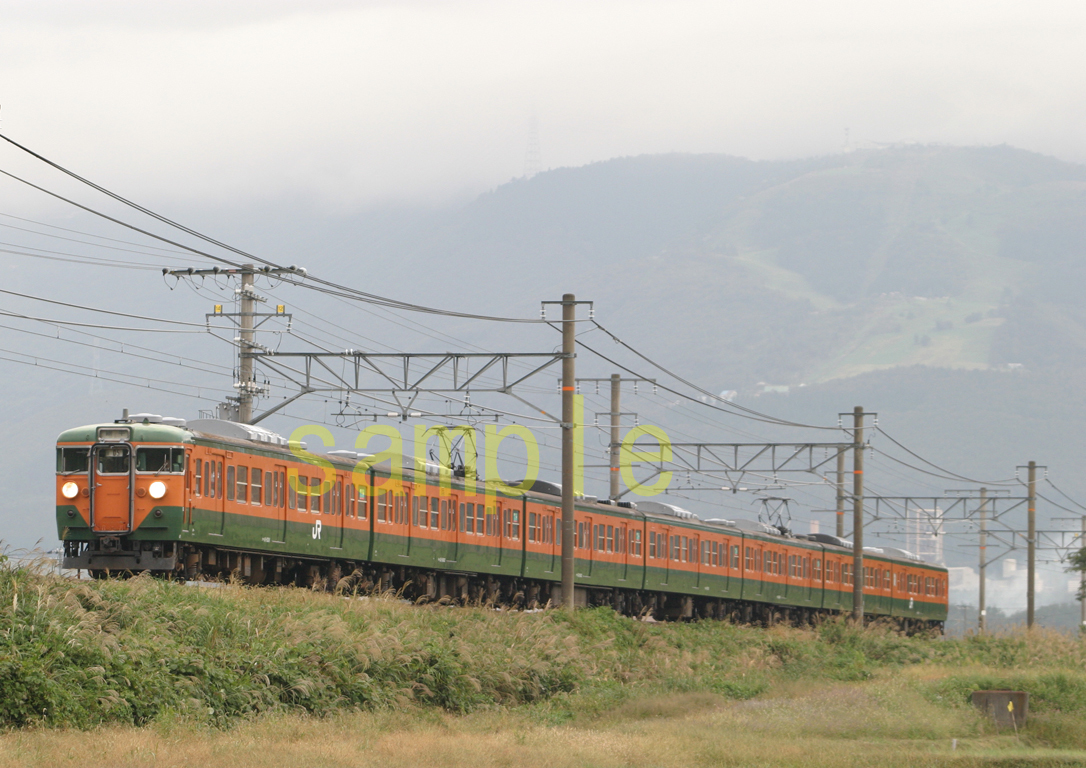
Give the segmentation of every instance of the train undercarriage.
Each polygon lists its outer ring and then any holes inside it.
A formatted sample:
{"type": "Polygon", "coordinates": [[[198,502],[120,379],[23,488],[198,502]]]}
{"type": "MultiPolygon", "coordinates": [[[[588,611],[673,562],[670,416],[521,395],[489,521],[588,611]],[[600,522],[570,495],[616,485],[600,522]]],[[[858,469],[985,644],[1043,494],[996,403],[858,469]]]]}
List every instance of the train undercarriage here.
{"type": "MultiPolygon", "coordinates": [[[[121,577],[148,570],[156,576],[189,580],[233,580],[250,585],[287,585],[326,591],[363,594],[395,594],[418,604],[488,605],[516,610],[533,610],[561,604],[561,586],[551,581],[465,572],[446,571],[345,560],[311,559],[213,547],[199,547],[171,542],[112,542],[103,537],[95,543],[65,542],[64,568],[88,571],[94,578],[121,577]]],[[[781,606],[759,602],[687,596],[655,591],[604,587],[577,587],[574,598],[576,607],[609,607],[622,615],[658,621],[726,620],[732,623],[768,627],[782,624],[808,628],[841,614],[831,610],[781,606]]],[[[870,616],[866,620],[885,622],[906,633],[942,632],[943,622],[870,616]]]]}

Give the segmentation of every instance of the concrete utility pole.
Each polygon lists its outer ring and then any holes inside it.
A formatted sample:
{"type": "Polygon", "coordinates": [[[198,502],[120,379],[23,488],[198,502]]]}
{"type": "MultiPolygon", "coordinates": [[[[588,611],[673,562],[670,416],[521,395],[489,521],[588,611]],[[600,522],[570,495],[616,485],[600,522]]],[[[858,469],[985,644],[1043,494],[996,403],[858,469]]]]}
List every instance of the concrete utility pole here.
{"type": "Polygon", "coordinates": [[[1035,514],[1036,500],[1036,461],[1030,461],[1028,465],[1028,508],[1027,555],[1027,628],[1033,628],[1035,615],[1035,570],[1036,526],[1035,514]]]}
{"type": "Polygon", "coordinates": [[[840,450],[837,455],[836,480],[837,497],[836,500],[836,535],[839,538],[843,538],[845,534],[844,516],[845,512],[845,450],[840,450]]]}
{"type": "Polygon", "coordinates": [[[561,445],[562,461],[562,536],[561,559],[562,599],[564,607],[571,610],[575,607],[575,585],[574,541],[575,531],[574,502],[574,466],[575,452],[574,448],[575,412],[575,318],[576,306],[574,294],[564,294],[562,301],[562,345],[563,357],[561,445]]]}
{"type": "Polygon", "coordinates": [[[979,632],[983,634],[987,631],[986,610],[986,595],[987,535],[987,488],[981,487],[980,494],[979,523],[980,527],[979,558],[979,591],[978,626],[979,632]]]}
{"type": "Polygon", "coordinates": [[[853,617],[859,627],[863,625],[864,609],[863,532],[863,424],[864,412],[862,407],[856,406],[853,414],[854,424],[853,447],[854,473],[853,496],[853,536],[854,544],[853,587],[853,617]]]}
{"type": "Polygon", "coordinates": [[[254,314],[255,310],[254,291],[254,265],[246,264],[242,266],[241,277],[239,329],[239,364],[238,417],[240,423],[246,424],[251,423],[253,399],[251,388],[253,380],[253,359],[251,355],[254,338],[254,314]]]}
{"type": "Polygon", "coordinates": [[[620,409],[621,375],[617,373],[611,375],[610,412],[609,491],[609,498],[613,501],[618,499],[620,491],[620,454],[621,450],[620,437],[620,409]]]}

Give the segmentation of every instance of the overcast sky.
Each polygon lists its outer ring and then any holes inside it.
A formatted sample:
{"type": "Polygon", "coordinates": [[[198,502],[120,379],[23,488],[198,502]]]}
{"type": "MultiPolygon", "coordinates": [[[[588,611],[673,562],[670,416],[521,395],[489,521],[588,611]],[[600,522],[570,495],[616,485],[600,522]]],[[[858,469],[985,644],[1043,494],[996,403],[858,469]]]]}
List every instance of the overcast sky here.
{"type": "MultiPolygon", "coordinates": [[[[249,202],[297,196],[343,211],[376,202],[441,201],[486,189],[524,173],[530,119],[536,115],[542,168],[579,165],[618,156],[666,152],[721,152],[755,158],[784,158],[841,151],[847,127],[854,143],[911,141],[963,144],[1007,143],[1076,161],[1086,160],[1082,126],[1086,111],[1086,2],[722,2],[308,2],[220,2],[35,2],[0,2],[0,130],[100,181],[147,202],[249,202]]],[[[0,168],[23,168],[6,148],[0,152],[0,168]]],[[[0,184],[0,202],[12,202],[10,183],[0,184]]]]}

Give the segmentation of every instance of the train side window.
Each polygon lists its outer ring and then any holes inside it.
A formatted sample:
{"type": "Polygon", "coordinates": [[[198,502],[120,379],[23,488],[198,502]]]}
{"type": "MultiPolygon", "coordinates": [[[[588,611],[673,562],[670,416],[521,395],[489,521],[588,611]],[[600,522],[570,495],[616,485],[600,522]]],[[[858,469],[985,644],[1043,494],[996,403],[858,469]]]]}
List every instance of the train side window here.
{"type": "Polygon", "coordinates": [[[296,509],[297,505],[297,488],[298,476],[292,469],[287,477],[287,485],[288,507],[292,510],[296,509]]]}
{"type": "Polygon", "coordinates": [[[210,480],[212,473],[213,475],[214,462],[210,461],[206,461],[205,464],[204,475],[203,496],[208,497],[214,497],[214,485],[210,480]]]}
{"type": "Polygon", "coordinates": [[[251,503],[259,506],[262,502],[262,490],[263,482],[262,477],[263,473],[261,469],[253,467],[250,485],[250,493],[251,503]]]}
{"type": "Polygon", "coordinates": [[[222,498],[224,490],[223,462],[215,462],[215,474],[213,482],[215,483],[215,490],[212,494],[217,498],[222,498]]]}
{"type": "Polygon", "coordinates": [[[475,535],[475,507],[474,503],[460,503],[461,521],[461,531],[471,535],[475,535]]]}
{"type": "Polygon", "coordinates": [[[430,528],[436,531],[439,527],[440,514],[439,509],[439,499],[436,497],[430,497],[430,528]]]}
{"type": "Polygon", "coordinates": [[[504,535],[506,539],[512,539],[512,534],[511,509],[504,509],[504,535]]]}
{"type": "Polygon", "coordinates": [[[421,497],[417,495],[413,497],[412,514],[412,525],[415,527],[426,527],[420,525],[419,515],[420,503],[425,511],[425,497],[421,497]]]}
{"type": "Polygon", "coordinates": [[[482,536],[485,532],[484,528],[485,524],[485,505],[479,502],[476,506],[476,534],[482,536]]]}
{"type": "Polygon", "coordinates": [[[822,577],[821,574],[822,562],[820,558],[814,558],[813,563],[813,577],[815,581],[821,581],[822,577]]]}
{"type": "Polygon", "coordinates": [[[631,554],[635,557],[639,559],[642,557],[642,530],[634,530],[632,533],[632,550],[631,554]]]}
{"type": "MultiPolygon", "coordinates": [[[[345,503],[346,505],[346,513],[347,517],[354,518],[356,514],[356,498],[355,487],[353,483],[348,483],[346,487],[345,503]]],[[[417,497],[416,499],[416,513],[417,511],[417,497]]]]}
{"type": "Polygon", "coordinates": [[[202,459],[195,459],[194,476],[194,487],[196,496],[202,496],[202,479],[203,473],[202,469],[203,461],[202,459]]]}
{"type": "Polygon", "coordinates": [[[321,513],[321,499],[320,488],[322,484],[322,479],[313,477],[315,478],[309,478],[309,501],[310,511],[314,513],[321,513]]]}
{"type": "Polygon", "coordinates": [[[237,467],[231,465],[227,467],[226,476],[226,499],[231,501],[235,500],[237,484],[237,467]]]}
{"type": "Polygon", "coordinates": [[[248,501],[248,472],[249,468],[244,466],[237,466],[235,499],[240,503],[248,501]]]}
{"type": "Polygon", "coordinates": [[[614,552],[614,526],[608,525],[606,529],[606,551],[610,552],[614,552]]]}
{"type": "Polygon", "coordinates": [[[382,523],[386,522],[387,512],[387,496],[385,491],[378,491],[376,495],[376,522],[382,523]]]}
{"type": "Polygon", "coordinates": [[[270,486],[265,493],[265,502],[267,506],[279,507],[279,484],[277,471],[266,472],[266,480],[270,486]]]}

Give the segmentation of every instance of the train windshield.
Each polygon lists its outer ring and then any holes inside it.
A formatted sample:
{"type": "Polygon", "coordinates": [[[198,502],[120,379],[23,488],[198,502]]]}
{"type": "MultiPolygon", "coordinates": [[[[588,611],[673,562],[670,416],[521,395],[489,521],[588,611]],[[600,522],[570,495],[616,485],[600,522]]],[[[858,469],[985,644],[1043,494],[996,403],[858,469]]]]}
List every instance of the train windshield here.
{"type": "Polygon", "coordinates": [[[106,445],[99,448],[97,452],[98,462],[97,472],[101,474],[128,474],[130,470],[130,448],[125,445],[106,445]]]}
{"type": "Polygon", "coordinates": [[[62,474],[79,473],[84,473],[88,472],[89,466],[89,448],[64,447],[62,448],[57,448],[57,472],[62,474]]]}
{"type": "Polygon", "coordinates": [[[183,473],[185,457],[184,448],[178,447],[139,447],[136,451],[136,472],[173,473],[183,473]]]}

